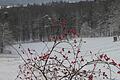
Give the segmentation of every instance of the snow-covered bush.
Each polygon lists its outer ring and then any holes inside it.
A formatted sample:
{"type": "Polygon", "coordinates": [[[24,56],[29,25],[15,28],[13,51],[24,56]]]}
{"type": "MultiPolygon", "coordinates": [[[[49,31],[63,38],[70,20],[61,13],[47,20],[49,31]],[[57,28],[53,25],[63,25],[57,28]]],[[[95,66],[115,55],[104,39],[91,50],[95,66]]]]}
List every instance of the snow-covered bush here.
{"type": "Polygon", "coordinates": [[[30,49],[29,47],[26,51],[20,44],[19,49],[21,50],[22,54],[18,53],[21,57],[23,59],[24,63],[23,65],[19,65],[19,72],[17,78],[19,80],[19,79],[24,80],[112,80],[114,75],[120,75],[120,64],[115,61],[114,59],[110,58],[107,54],[103,53],[94,53],[91,51],[88,52],[83,54],[81,51],[81,46],[87,42],[81,40],[83,39],[80,38],[75,38],[71,40],[62,38],[59,37],[59,41],[57,37],[54,37],[53,41],[51,43],[52,46],[48,46],[47,42],[42,41],[45,45],[44,49],[41,53],[37,53],[36,50],[30,49]]]}
{"type": "Polygon", "coordinates": [[[53,42],[53,46],[49,48],[45,42],[42,43],[46,44],[47,49],[46,52],[43,52],[39,54],[34,50],[28,48],[28,49],[26,52],[20,45],[20,49],[22,49],[22,53],[23,53],[21,56],[25,63],[24,64],[19,66],[20,71],[17,77],[22,80],[100,80],[98,79],[112,80],[112,77],[115,73],[116,74],[120,75],[120,64],[116,62],[112,59],[106,54],[101,54],[99,53],[95,54],[90,51],[89,53],[83,54],[81,53],[80,48],[81,44],[83,43],[81,39],[79,43],[78,40],[74,40],[70,41],[66,40],[62,40],[60,41],[55,41],[53,42]],[[37,53],[36,54],[36,55],[33,54],[37,53]],[[116,70],[113,70],[114,69],[116,70]]]}

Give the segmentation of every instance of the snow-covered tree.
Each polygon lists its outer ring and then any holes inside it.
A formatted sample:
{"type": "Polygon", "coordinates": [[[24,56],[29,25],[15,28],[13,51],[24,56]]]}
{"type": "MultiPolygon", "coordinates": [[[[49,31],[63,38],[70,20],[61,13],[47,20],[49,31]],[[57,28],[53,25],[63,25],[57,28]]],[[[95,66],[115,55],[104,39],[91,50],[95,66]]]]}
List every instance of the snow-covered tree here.
{"type": "Polygon", "coordinates": [[[110,30],[110,35],[119,35],[120,19],[120,1],[118,0],[114,0],[110,3],[112,4],[109,6],[109,12],[110,14],[107,22],[110,24],[108,25],[110,30]]]}
{"type": "Polygon", "coordinates": [[[8,25],[7,18],[8,17],[7,14],[9,13],[5,12],[3,16],[2,14],[3,18],[3,21],[0,21],[0,53],[4,53],[4,49],[6,45],[11,44],[11,43],[13,39],[12,32],[10,30],[9,23],[8,25]]]}
{"type": "Polygon", "coordinates": [[[9,28],[8,25],[8,23],[4,23],[6,24],[0,24],[0,53],[4,53],[4,49],[7,44],[8,46],[8,43],[11,43],[13,39],[12,34],[10,33],[12,33],[9,28]]]}

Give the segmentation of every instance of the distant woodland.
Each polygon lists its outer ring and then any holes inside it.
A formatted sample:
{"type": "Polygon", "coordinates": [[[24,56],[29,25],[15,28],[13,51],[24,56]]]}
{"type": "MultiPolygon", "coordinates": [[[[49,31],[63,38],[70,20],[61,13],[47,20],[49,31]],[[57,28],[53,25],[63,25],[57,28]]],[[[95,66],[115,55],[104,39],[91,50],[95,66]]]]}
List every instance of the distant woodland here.
{"type": "Polygon", "coordinates": [[[40,5],[35,4],[31,5],[30,4],[24,5],[20,5],[14,6],[7,8],[6,6],[2,6],[2,7],[0,10],[0,29],[2,35],[4,32],[4,36],[6,36],[6,39],[10,39],[11,38],[15,41],[37,41],[48,40],[49,36],[54,36],[61,35],[63,32],[63,27],[69,30],[71,29],[75,29],[81,37],[102,37],[119,35],[120,33],[120,0],[96,0],[92,1],[82,1],[74,3],[64,2],[63,1],[57,2],[48,3],[40,5]]]}

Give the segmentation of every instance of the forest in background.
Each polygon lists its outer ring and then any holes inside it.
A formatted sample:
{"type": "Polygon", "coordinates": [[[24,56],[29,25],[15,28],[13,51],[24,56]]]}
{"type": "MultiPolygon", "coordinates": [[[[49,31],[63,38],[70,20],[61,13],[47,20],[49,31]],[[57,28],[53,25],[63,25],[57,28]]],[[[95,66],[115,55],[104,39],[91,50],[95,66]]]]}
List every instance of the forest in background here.
{"type": "Polygon", "coordinates": [[[63,33],[63,29],[69,30],[74,32],[78,32],[79,35],[83,37],[103,37],[119,35],[120,33],[120,5],[119,7],[120,1],[118,0],[96,0],[92,1],[82,1],[74,3],[64,2],[64,1],[48,3],[40,5],[35,4],[31,5],[30,4],[24,5],[13,6],[9,8],[5,7],[5,6],[0,9],[0,20],[1,26],[0,30],[2,35],[4,32],[4,36],[6,36],[6,39],[10,40],[10,36],[13,40],[20,42],[18,41],[38,41],[49,40],[49,37],[52,36],[59,36],[63,33]]]}

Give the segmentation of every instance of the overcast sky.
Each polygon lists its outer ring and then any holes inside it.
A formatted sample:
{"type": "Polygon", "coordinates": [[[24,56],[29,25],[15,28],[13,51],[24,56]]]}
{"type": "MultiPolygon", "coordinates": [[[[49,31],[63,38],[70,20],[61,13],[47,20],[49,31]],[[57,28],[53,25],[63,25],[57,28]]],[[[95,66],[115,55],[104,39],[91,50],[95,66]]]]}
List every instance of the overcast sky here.
{"type": "MultiPolygon", "coordinates": [[[[34,3],[40,4],[43,3],[55,1],[62,1],[60,0],[0,0],[0,5],[10,5],[17,4],[21,4],[34,3]]],[[[64,1],[77,2],[82,1],[86,1],[84,0],[61,0],[64,1]]]]}

